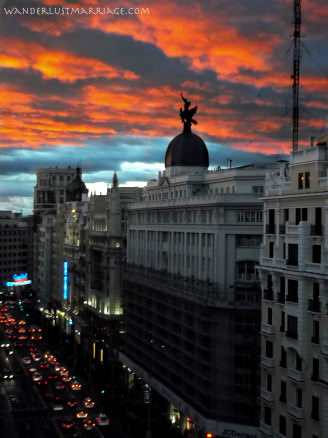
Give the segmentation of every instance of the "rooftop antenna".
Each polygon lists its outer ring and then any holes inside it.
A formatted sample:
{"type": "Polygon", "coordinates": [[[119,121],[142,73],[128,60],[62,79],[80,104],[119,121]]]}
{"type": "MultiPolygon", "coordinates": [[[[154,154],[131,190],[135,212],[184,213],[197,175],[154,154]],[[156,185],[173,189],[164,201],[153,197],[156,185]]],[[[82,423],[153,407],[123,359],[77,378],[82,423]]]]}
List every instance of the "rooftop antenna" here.
{"type": "Polygon", "coordinates": [[[293,152],[296,152],[298,149],[299,125],[299,88],[300,66],[300,59],[301,55],[300,50],[301,19],[301,0],[294,0],[294,36],[293,40],[294,44],[293,67],[293,73],[291,77],[293,80],[293,152]]]}

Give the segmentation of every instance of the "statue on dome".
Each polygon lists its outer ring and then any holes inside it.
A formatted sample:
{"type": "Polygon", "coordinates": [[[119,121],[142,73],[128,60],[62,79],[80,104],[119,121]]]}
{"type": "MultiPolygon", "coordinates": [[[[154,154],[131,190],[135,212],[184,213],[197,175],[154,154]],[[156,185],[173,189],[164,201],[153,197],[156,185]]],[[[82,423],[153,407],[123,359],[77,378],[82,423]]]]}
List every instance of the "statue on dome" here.
{"type": "Polygon", "coordinates": [[[181,92],[181,97],[184,102],[184,107],[183,111],[180,107],[180,116],[184,126],[183,133],[187,133],[191,132],[191,124],[197,124],[198,122],[194,119],[193,118],[194,115],[197,111],[198,107],[196,106],[190,109],[189,109],[191,102],[186,99],[183,96],[181,92]]]}

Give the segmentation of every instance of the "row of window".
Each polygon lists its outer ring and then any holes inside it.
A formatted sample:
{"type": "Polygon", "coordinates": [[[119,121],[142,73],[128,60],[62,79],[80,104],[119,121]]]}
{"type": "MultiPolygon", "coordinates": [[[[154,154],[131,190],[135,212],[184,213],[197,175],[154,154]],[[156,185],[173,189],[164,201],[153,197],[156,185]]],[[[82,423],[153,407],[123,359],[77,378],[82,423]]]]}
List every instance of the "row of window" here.
{"type": "MultiPolygon", "coordinates": [[[[288,251],[287,264],[297,266],[298,264],[298,245],[296,244],[288,244],[288,251]]],[[[311,259],[312,263],[316,263],[320,264],[322,259],[321,256],[321,245],[312,245],[312,255],[311,259]]],[[[270,241],[268,247],[268,257],[270,258],[274,258],[275,256],[274,245],[274,241],[270,241]]],[[[284,242],[282,247],[283,251],[282,258],[286,260],[286,245],[284,242]]]]}
{"type": "MultiPolygon", "coordinates": [[[[293,339],[298,339],[298,318],[288,314],[286,319],[285,311],[281,311],[280,332],[285,333],[286,331],[286,336],[293,339]],[[287,319],[287,330],[286,329],[286,325],[285,323],[287,319]]],[[[317,320],[312,320],[312,335],[311,342],[315,344],[319,344],[320,340],[319,334],[320,332],[320,322],[317,320]]],[[[267,324],[272,325],[273,321],[273,310],[270,306],[267,309],[267,324]]]]}
{"type": "MultiPolygon", "coordinates": [[[[314,221],[315,230],[317,234],[321,234],[322,220],[322,207],[316,207],[312,209],[309,209],[305,207],[301,208],[297,207],[299,208],[291,209],[286,208],[282,210],[282,216],[283,221],[281,225],[283,225],[287,222],[290,222],[290,212],[294,210],[295,225],[297,225],[302,221],[308,221],[308,216],[309,210],[311,210],[314,221]]],[[[275,233],[275,217],[276,211],[273,209],[269,209],[268,214],[267,233],[275,233]]],[[[280,230],[284,235],[284,230],[280,230]]]]}

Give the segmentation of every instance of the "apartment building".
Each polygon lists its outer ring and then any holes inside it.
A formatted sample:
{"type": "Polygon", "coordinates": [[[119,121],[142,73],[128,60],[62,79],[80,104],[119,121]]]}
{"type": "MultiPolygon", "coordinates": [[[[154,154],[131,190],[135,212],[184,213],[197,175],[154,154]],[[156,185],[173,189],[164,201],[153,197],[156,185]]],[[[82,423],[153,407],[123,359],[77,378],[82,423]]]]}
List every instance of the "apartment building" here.
{"type": "Polygon", "coordinates": [[[267,176],[264,201],[264,238],[259,269],[262,287],[261,358],[261,418],[260,431],[262,437],[321,438],[328,436],[328,285],[328,153],[327,138],[323,137],[317,144],[291,153],[290,162],[282,164],[280,169],[272,172],[267,176]]]}

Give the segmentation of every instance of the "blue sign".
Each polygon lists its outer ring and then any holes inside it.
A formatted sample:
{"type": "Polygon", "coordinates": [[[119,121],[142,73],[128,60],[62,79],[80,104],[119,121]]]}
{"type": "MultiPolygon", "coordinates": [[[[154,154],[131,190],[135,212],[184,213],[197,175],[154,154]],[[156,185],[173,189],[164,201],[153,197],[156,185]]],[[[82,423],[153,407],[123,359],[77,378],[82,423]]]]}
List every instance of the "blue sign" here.
{"type": "Polygon", "coordinates": [[[64,300],[68,299],[68,263],[66,260],[63,265],[64,269],[63,276],[63,298],[64,300]]]}

